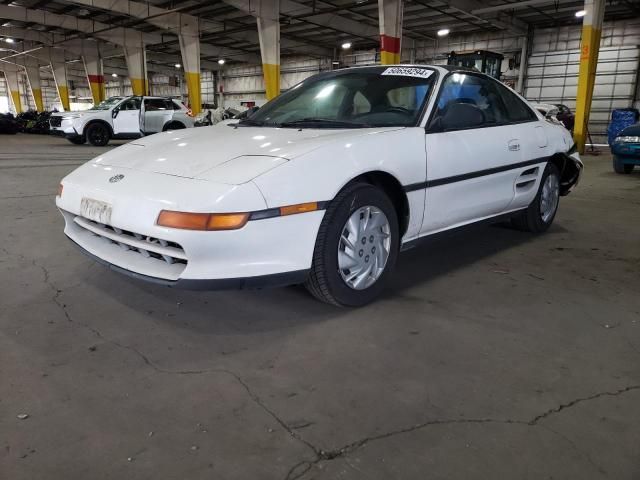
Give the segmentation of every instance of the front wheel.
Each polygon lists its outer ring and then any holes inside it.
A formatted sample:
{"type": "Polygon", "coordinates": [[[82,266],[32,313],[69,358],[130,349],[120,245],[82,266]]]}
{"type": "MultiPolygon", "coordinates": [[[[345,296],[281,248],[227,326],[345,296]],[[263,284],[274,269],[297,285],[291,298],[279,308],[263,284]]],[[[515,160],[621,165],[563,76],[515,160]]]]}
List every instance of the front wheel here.
{"type": "Polygon", "coordinates": [[[110,133],[108,128],[104,125],[100,123],[95,123],[90,125],[87,129],[86,135],[88,140],[91,145],[96,146],[106,146],[110,138],[110,133]]]}
{"type": "Polygon", "coordinates": [[[634,165],[632,164],[626,164],[620,157],[613,155],[613,167],[615,172],[621,174],[629,174],[633,171],[634,165]]]}
{"type": "Polygon", "coordinates": [[[381,293],[388,278],[396,263],[399,247],[399,229],[396,211],[391,201],[383,191],[376,187],[368,184],[359,183],[347,187],[330,203],[320,227],[315,246],[311,271],[305,286],[319,300],[339,306],[362,306],[374,300],[381,293]]]}
{"type": "Polygon", "coordinates": [[[560,189],[560,176],[558,168],[554,164],[550,163],[545,168],[537,195],[527,209],[513,220],[514,225],[519,229],[536,233],[540,233],[546,231],[552,223],[555,217],[559,203],[560,189]]]}

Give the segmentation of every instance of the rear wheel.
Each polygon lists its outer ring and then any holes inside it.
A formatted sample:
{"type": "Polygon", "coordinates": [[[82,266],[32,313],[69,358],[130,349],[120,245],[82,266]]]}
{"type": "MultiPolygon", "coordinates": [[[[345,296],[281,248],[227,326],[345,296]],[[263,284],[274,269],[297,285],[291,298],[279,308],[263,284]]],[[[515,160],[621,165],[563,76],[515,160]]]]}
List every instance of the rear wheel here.
{"type": "Polygon", "coordinates": [[[339,306],[360,306],[370,302],[380,295],[389,276],[395,265],[399,248],[399,229],[396,211],[391,201],[383,191],[373,185],[358,183],[346,188],[330,203],[318,233],[314,253],[311,271],[305,286],[319,300],[339,306]]]}
{"type": "Polygon", "coordinates": [[[613,155],[613,167],[615,172],[621,174],[629,174],[633,171],[634,165],[632,164],[626,164],[620,157],[613,155]]]}
{"type": "Polygon", "coordinates": [[[67,140],[72,143],[76,145],[81,145],[85,143],[86,142],[86,138],[82,136],[78,136],[80,137],[68,137],[67,140]]]}
{"type": "Polygon", "coordinates": [[[104,146],[108,143],[110,138],[110,134],[109,130],[107,126],[101,123],[96,123],[89,125],[86,132],[86,136],[89,142],[94,146],[104,146]]]}
{"type": "Polygon", "coordinates": [[[537,195],[526,210],[512,220],[513,224],[518,228],[522,230],[538,233],[546,231],[552,223],[555,217],[559,203],[560,189],[560,176],[558,168],[554,164],[550,163],[546,165],[537,195]]]}

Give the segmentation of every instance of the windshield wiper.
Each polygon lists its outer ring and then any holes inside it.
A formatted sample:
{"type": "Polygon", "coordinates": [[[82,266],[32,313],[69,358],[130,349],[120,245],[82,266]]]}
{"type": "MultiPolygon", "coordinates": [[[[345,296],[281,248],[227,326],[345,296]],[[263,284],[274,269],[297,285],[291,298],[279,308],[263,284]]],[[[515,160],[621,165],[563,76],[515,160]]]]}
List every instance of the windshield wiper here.
{"type": "Polygon", "coordinates": [[[251,119],[251,118],[240,119],[237,123],[230,125],[236,126],[240,125],[241,126],[263,126],[264,122],[259,121],[251,119]]]}
{"type": "Polygon", "coordinates": [[[338,128],[367,128],[371,126],[368,124],[319,118],[305,118],[292,121],[284,122],[278,125],[279,127],[288,128],[301,128],[306,127],[311,128],[315,127],[338,128]]]}

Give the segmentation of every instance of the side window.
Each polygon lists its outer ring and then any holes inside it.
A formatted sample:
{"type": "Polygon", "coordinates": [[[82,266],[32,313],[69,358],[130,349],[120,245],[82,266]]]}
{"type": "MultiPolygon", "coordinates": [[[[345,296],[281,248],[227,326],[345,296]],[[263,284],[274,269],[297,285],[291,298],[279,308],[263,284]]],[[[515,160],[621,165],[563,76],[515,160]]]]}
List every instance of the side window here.
{"type": "Polygon", "coordinates": [[[481,113],[483,121],[479,127],[495,126],[509,121],[501,97],[498,92],[496,82],[487,78],[463,73],[453,73],[446,78],[442,87],[433,120],[444,116],[448,108],[455,104],[469,104],[475,106],[481,113]]]}
{"type": "Polygon", "coordinates": [[[182,109],[180,105],[177,101],[173,100],[170,100],[173,110],[180,110],[182,109]]]}
{"type": "Polygon", "coordinates": [[[127,100],[120,105],[119,109],[122,110],[140,110],[140,98],[138,97],[134,97],[127,100]]]}
{"type": "Polygon", "coordinates": [[[144,100],[145,106],[145,111],[160,111],[167,110],[167,104],[165,99],[153,98],[149,98],[144,100]]]}
{"type": "Polygon", "coordinates": [[[511,122],[524,122],[537,120],[537,117],[523,101],[515,94],[507,88],[501,85],[496,84],[506,108],[508,119],[511,122]]]}

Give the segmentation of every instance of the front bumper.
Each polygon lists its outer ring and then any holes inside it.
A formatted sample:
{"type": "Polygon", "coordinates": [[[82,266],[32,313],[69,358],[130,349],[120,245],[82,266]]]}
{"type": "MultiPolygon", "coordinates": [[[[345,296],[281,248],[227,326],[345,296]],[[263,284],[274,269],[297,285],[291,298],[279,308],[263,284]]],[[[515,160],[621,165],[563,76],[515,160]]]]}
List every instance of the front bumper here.
{"type": "Polygon", "coordinates": [[[265,209],[266,205],[257,187],[252,182],[238,187],[118,168],[108,169],[90,164],[82,167],[65,179],[62,197],[57,197],[56,202],[65,220],[65,234],[86,253],[120,272],[145,280],[181,288],[251,288],[267,285],[284,285],[303,281],[311,264],[317,233],[325,211],[321,211],[249,221],[242,229],[225,231],[193,231],[159,227],[155,222],[161,209],[188,211],[255,211],[265,209]],[[83,218],[81,210],[82,197],[111,204],[112,210],[108,226],[83,218]],[[109,178],[117,173],[124,173],[125,177],[121,182],[109,184],[109,178]]]}
{"type": "Polygon", "coordinates": [[[633,160],[635,159],[640,160],[640,143],[632,143],[614,142],[611,146],[611,150],[614,155],[622,157],[625,160],[629,159],[630,163],[634,163],[633,160]]]}
{"type": "Polygon", "coordinates": [[[65,137],[68,138],[79,137],[82,135],[75,129],[72,118],[68,120],[63,118],[61,122],[60,126],[54,126],[50,124],[50,128],[49,130],[52,135],[65,137]]]}

